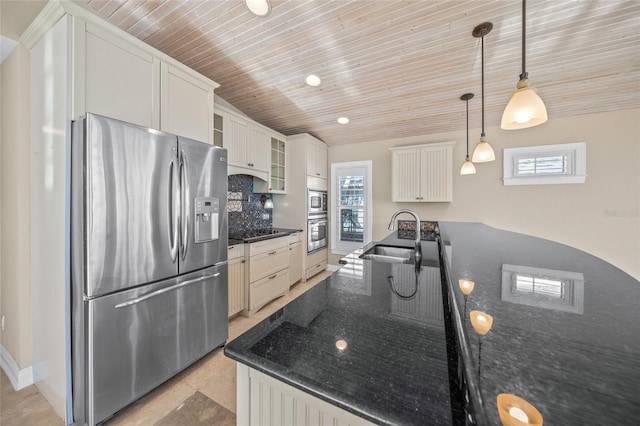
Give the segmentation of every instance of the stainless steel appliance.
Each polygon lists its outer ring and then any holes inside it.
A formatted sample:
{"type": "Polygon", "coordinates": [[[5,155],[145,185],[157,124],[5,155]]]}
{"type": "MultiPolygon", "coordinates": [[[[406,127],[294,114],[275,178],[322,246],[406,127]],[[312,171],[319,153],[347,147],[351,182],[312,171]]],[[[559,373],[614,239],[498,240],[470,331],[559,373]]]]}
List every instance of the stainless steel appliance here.
{"type": "Polygon", "coordinates": [[[309,217],[314,216],[326,216],[328,212],[327,205],[327,192],[323,191],[308,189],[308,204],[307,209],[309,217]]]}
{"type": "Polygon", "coordinates": [[[326,216],[319,216],[313,218],[309,216],[308,223],[307,241],[308,245],[307,251],[310,253],[327,247],[327,228],[328,222],[326,216]]]}
{"type": "Polygon", "coordinates": [[[72,153],[72,234],[72,370],[74,417],[77,424],[95,424],[101,422],[226,341],[228,336],[227,261],[227,150],[199,142],[92,114],[73,124],[72,153]]]}

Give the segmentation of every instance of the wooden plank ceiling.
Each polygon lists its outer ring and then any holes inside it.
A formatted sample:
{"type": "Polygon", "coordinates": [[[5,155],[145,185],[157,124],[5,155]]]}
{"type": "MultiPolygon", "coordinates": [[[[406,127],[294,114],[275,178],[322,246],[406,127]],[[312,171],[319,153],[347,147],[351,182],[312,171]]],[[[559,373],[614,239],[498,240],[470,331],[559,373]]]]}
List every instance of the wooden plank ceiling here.
{"type": "MultiPolygon", "coordinates": [[[[481,40],[472,36],[473,27],[485,21],[493,22],[494,28],[485,38],[485,127],[499,126],[502,113],[521,71],[521,2],[514,0],[441,1],[347,0],[322,1],[272,0],[272,14],[260,19],[246,10],[242,0],[212,1],[143,0],[76,0],[94,13],[221,84],[215,93],[255,120],[287,135],[307,131],[331,145],[388,139],[465,129],[463,93],[472,92],[476,95],[470,102],[470,128],[481,127],[481,40]],[[323,78],[320,87],[305,86],[304,77],[313,72],[323,78]],[[336,123],[338,116],[347,116],[351,121],[346,126],[336,123]]],[[[640,1],[607,0],[530,0],[527,4],[527,72],[547,106],[549,117],[553,118],[640,107],[640,1]]]]}

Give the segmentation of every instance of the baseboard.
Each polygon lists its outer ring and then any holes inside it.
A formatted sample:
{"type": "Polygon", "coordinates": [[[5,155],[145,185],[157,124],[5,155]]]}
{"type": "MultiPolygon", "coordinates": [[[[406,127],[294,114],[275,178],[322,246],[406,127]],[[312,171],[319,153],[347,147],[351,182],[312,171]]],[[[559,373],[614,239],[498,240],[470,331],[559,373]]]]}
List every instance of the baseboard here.
{"type": "Polygon", "coordinates": [[[1,343],[0,346],[0,366],[8,377],[15,391],[20,390],[34,383],[32,366],[30,366],[21,370],[16,362],[11,355],[1,343]]]}

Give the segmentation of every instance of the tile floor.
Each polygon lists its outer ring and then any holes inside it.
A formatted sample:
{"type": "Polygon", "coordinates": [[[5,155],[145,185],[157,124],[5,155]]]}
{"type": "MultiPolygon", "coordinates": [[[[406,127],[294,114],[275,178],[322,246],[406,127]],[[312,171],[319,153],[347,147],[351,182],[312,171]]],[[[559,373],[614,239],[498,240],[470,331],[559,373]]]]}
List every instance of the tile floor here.
{"type": "MultiPolygon", "coordinates": [[[[217,349],[137,401],[117,413],[105,423],[106,426],[125,425],[154,425],[163,426],[186,425],[217,425],[224,426],[236,424],[236,362],[224,356],[222,349],[217,349]]],[[[28,387],[16,392],[4,372],[1,372],[0,415],[0,426],[35,426],[64,425],[63,421],[54,411],[34,385],[28,387]]],[[[251,318],[237,316],[229,322],[229,342],[256,324],[330,275],[327,270],[306,282],[294,285],[289,294],[273,301],[258,312],[251,318]]]]}

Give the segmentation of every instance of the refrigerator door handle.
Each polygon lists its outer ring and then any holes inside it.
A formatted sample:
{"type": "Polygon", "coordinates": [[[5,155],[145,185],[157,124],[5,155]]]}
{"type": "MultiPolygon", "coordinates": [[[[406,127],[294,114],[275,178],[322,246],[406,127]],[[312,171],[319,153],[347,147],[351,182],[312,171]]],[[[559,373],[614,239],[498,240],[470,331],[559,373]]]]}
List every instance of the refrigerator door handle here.
{"type": "Polygon", "coordinates": [[[184,150],[181,150],[180,157],[180,180],[181,202],[182,213],[181,214],[182,221],[181,249],[181,257],[183,261],[186,257],[188,244],[187,245],[189,227],[190,203],[189,197],[190,191],[188,179],[188,167],[187,158],[184,150]]]}
{"type": "Polygon", "coordinates": [[[178,236],[179,222],[179,197],[176,196],[176,187],[177,177],[175,161],[171,160],[169,167],[169,204],[168,221],[169,233],[169,243],[171,259],[174,264],[176,260],[178,252],[178,242],[179,234],[178,236]]]}
{"type": "Polygon", "coordinates": [[[194,279],[190,280],[168,287],[161,289],[137,298],[131,299],[119,304],[115,305],[115,308],[121,308],[131,306],[137,304],[141,302],[160,295],[174,290],[212,278],[218,277],[220,274],[218,271],[218,273],[207,275],[194,279]]]}

